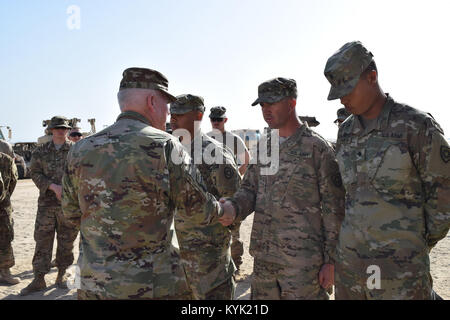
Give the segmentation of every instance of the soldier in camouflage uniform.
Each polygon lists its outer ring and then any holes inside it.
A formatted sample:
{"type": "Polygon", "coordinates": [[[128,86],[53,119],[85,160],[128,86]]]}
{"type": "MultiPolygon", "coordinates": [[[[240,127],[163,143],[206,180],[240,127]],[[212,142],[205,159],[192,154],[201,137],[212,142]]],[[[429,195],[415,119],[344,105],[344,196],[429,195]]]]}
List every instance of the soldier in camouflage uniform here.
{"type": "Polygon", "coordinates": [[[241,221],[254,211],[254,219],[251,237],[250,252],[254,259],[254,268],[251,289],[252,299],[329,299],[327,291],[334,283],[334,253],[340,227],[344,212],[344,194],[338,168],[333,149],[329,143],[305,124],[301,123],[295,112],[297,92],[295,79],[275,78],[261,84],[258,88],[258,98],[252,105],[261,104],[263,116],[271,129],[279,129],[279,153],[277,153],[277,130],[271,130],[272,134],[268,137],[263,137],[259,145],[268,143],[268,149],[273,163],[275,157],[279,157],[279,164],[274,173],[269,175],[263,170],[265,166],[260,154],[257,164],[250,164],[240,188],[232,198],[221,199],[225,214],[219,219],[225,226],[234,221],[241,221]]]}
{"type": "MultiPolygon", "coordinates": [[[[196,299],[217,300],[233,300],[235,286],[233,275],[235,268],[230,255],[230,249],[231,233],[230,228],[222,226],[219,222],[206,226],[200,225],[184,212],[178,212],[175,216],[175,228],[180,248],[180,253],[187,276],[187,281],[196,299]]],[[[228,148],[200,131],[200,124],[205,110],[203,98],[189,94],[178,96],[176,101],[170,105],[171,123],[174,135],[178,135],[181,128],[190,134],[182,138],[182,144],[190,153],[194,160],[195,165],[199,169],[208,191],[217,198],[231,196],[238,190],[241,179],[232,151],[228,148]],[[210,155],[219,160],[214,162],[204,159],[210,155]]],[[[201,216],[201,212],[197,215],[201,216]]]]}
{"type": "Polygon", "coordinates": [[[328,100],[338,99],[352,115],[344,121],[339,130],[336,153],[346,193],[346,211],[340,234],[337,250],[336,279],[336,299],[432,299],[432,279],[430,273],[429,253],[439,240],[445,237],[450,227],[450,150],[441,128],[431,115],[397,102],[379,86],[377,69],[372,54],[359,42],[348,42],[328,59],[324,73],[331,85],[328,100]]]}
{"type": "MultiPolygon", "coordinates": [[[[209,136],[228,146],[232,151],[237,161],[241,175],[244,175],[250,160],[250,154],[244,142],[241,137],[231,132],[225,130],[225,124],[228,119],[226,113],[226,108],[222,106],[218,106],[211,108],[209,117],[214,130],[206,134],[209,136]]],[[[239,275],[240,266],[243,264],[242,257],[244,253],[243,242],[240,238],[240,224],[237,223],[230,226],[232,234],[231,255],[237,269],[236,275],[239,275]]]]}
{"type": "Polygon", "coordinates": [[[187,286],[178,251],[173,245],[170,230],[175,211],[182,215],[194,215],[200,223],[207,224],[219,215],[221,207],[214,197],[207,192],[199,173],[191,163],[191,159],[177,139],[164,131],[168,110],[168,103],[176,99],[168,93],[168,79],[158,71],[141,68],[129,68],[124,71],[118,95],[119,104],[122,112],[114,124],[95,134],[77,142],[69,153],[63,183],[63,213],[74,229],[80,229],[83,255],[79,264],[81,273],[81,288],[78,293],[78,299],[188,299],[192,297],[187,286]]]}
{"type": "Polygon", "coordinates": [[[77,236],[77,232],[67,228],[63,220],[61,208],[61,204],[62,180],[65,161],[70,148],[73,143],[67,139],[67,134],[71,127],[70,127],[66,118],[60,116],[56,116],[51,119],[48,129],[52,132],[52,140],[39,146],[33,150],[31,164],[30,168],[31,172],[31,178],[39,190],[38,209],[36,219],[34,237],[36,244],[32,265],[35,278],[28,286],[21,291],[21,295],[26,295],[33,292],[42,290],[46,288],[45,275],[50,271],[53,246],[56,230],[57,238],[56,266],[58,269],[58,275],[55,283],[57,287],[66,288],[67,277],[65,273],[67,268],[73,263],[73,243],[77,236]]]}
{"type": "Polygon", "coordinates": [[[13,230],[14,222],[12,216],[12,208],[10,199],[16,185],[18,177],[17,169],[12,158],[4,153],[0,152],[0,283],[4,283],[12,285],[19,283],[18,279],[12,277],[9,269],[14,266],[15,262],[11,243],[14,237],[14,228],[13,230]]]}

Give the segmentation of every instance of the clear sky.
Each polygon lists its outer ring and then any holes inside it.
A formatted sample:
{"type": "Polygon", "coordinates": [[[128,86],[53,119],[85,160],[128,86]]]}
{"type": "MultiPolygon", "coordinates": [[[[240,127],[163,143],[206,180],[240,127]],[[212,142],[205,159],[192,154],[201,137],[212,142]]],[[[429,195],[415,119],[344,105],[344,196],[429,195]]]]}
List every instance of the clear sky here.
{"type": "MultiPolygon", "coordinates": [[[[229,119],[227,129],[263,129],[265,124],[259,107],[250,105],[257,96],[257,87],[262,81],[279,76],[297,79],[299,95],[297,102],[298,115],[316,116],[321,123],[315,130],[327,138],[335,139],[337,128],[333,123],[340,100],[326,101],[329,85],[322,72],[328,57],[348,41],[359,40],[373,53],[378,66],[380,86],[397,100],[432,114],[450,137],[450,106],[446,95],[449,91],[446,68],[449,63],[450,1],[379,0],[375,1],[281,0],[163,0],[133,0],[127,1],[107,0],[0,0],[0,76],[1,112],[0,124],[13,128],[12,142],[35,141],[43,134],[42,120],[58,115],[81,118],[82,131],[89,131],[88,118],[96,118],[97,131],[114,122],[119,112],[116,96],[123,69],[135,66],[157,69],[169,78],[169,91],[176,95],[189,93],[203,96],[209,113],[209,108],[218,105],[227,106],[229,119]],[[80,9],[80,29],[70,29],[67,24],[72,15],[66,11],[73,4],[80,9]]],[[[205,131],[211,130],[207,117],[202,126],[205,131]]]]}

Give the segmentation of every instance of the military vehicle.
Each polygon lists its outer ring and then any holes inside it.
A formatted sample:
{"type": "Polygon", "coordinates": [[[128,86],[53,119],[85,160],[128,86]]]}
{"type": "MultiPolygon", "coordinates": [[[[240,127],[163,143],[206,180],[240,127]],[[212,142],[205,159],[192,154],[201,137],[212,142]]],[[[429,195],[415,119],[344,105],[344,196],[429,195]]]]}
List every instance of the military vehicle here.
{"type": "Polygon", "coordinates": [[[37,145],[37,143],[35,142],[18,142],[13,145],[13,149],[15,154],[17,155],[22,159],[17,160],[16,158],[16,164],[18,171],[19,175],[19,178],[29,178],[30,174],[29,170],[31,162],[31,158],[32,152],[37,145]],[[21,165],[19,167],[18,163],[19,161],[21,165]]]}

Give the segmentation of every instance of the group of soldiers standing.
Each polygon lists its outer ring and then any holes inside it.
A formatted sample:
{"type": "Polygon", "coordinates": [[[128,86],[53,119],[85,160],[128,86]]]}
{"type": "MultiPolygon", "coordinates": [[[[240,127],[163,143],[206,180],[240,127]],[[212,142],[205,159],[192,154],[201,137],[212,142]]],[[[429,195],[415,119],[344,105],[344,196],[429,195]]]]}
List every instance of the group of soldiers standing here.
{"type": "MultiPolygon", "coordinates": [[[[430,272],[429,252],[447,234],[450,227],[450,149],[442,130],[431,115],[397,102],[379,86],[377,68],[372,54],[359,41],[346,44],[328,59],[324,73],[331,85],[328,100],[339,99],[346,109],[338,111],[339,133],[334,146],[299,120],[296,112],[297,85],[295,80],[279,77],[261,83],[258,88],[258,97],[252,105],[260,105],[263,116],[271,130],[258,144],[267,146],[267,153],[277,157],[276,171],[271,174],[264,173],[273,163],[261,162],[258,153],[250,155],[240,139],[231,137],[224,127],[226,116],[224,107],[211,108],[210,118],[214,131],[205,135],[199,127],[205,111],[204,98],[187,93],[176,97],[168,92],[168,79],[158,71],[141,68],[129,68],[124,71],[118,95],[121,113],[113,125],[74,144],[65,140],[68,130],[64,118],[54,117],[51,124],[53,140],[33,151],[32,178],[40,192],[35,231],[36,248],[33,260],[34,280],[21,293],[26,294],[46,288],[44,277],[50,270],[53,239],[56,230],[58,243],[56,263],[58,269],[57,286],[64,287],[66,269],[73,263],[73,242],[80,231],[80,259],[81,287],[78,291],[78,299],[184,299],[229,300],[234,298],[236,271],[239,267],[243,250],[239,235],[240,223],[254,212],[250,249],[254,264],[251,286],[251,299],[329,299],[334,285],[336,299],[435,299],[430,272]],[[379,279],[369,286],[369,270],[378,270],[379,279]],[[173,135],[164,132],[169,111],[173,135]],[[176,235],[179,249],[172,243],[176,235]]],[[[2,169],[2,199],[8,199],[15,185],[14,170],[2,169]]],[[[5,254],[3,232],[0,253],[0,276],[12,280],[9,269],[14,263],[3,263],[5,254]]],[[[0,217],[11,217],[9,208],[0,217]]]]}

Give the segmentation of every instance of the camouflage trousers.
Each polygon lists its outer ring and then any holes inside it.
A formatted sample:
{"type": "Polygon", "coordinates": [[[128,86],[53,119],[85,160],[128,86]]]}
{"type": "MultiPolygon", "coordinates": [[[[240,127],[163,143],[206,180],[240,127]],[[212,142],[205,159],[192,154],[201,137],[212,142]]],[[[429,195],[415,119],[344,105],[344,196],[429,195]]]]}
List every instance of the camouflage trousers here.
{"type": "Polygon", "coordinates": [[[234,276],[228,279],[228,280],[217,287],[208,292],[205,297],[205,300],[233,300],[234,298],[235,291],[236,287],[236,282],[235,284],[234,276]]]}
{"type": "Polygon", "coordinates": [[[351,265],[358,265],[358,263],[347,263],[348,267],[340,263],[335,263],[335,299],[338,300],[428,300],[433,299],[432,283],[432,279],[429,273],[419,276],[402,276],[395,279],[380,278],[380,288],[369,288],[367,282],[370,275],[364,272],[351,269],[351,265]]]}
{"type": "Polygon", "coordinates": [[[232,239],[231,248],[231,255],[234,263],[238,271],[243,261],[242,258],[244,252],[243,243],[240,239],[240,223],[239,225],[233,226],[231,230],[232,239]]]}
{"type": "Polygon", "coordinates": [[[236,270],[232,261],[230,254],[229,243],[227,251],[226,247],[214,247],[213,245],[205,243],[199,246],[195,246],[187,242],[183,242],[180,237],[179,241],[180,245],[180,255],[183,268],[185,272],[186,282],[189,288],[192,292],[192,296],[197,300],[229,300],[233,299],[235,285],[232,279],[233,275],[236,270]]]}
{"type": "Polygon", "coordinates": [[[14,266],[15,262],[13,253],[13,249],[11,244],[14,238],[14,222],[12,217],[8,214],[4,214],[0,213],[0,269],[8,269],[14,266]]]}
{"type": "MultiPolygon", "coordinates": [[[[102,296],[86,290],[78,289],[77,292],[77,299],[80,300],[115,300],[113,299],[107,299],[102,296]]],[[[184,294],[175,296],[169,296],[153,299],[141,299],[144,300],[193,300],[193,296],[189,293],[184,294]]]]}
{"type": "Polygon", "coordinates": [[[318,280],[318,275],[320,270],[320,266],[313,266],[310,271],[303,272],[295,268],[288,268],[255,258],[254,263],[254,267],[251,285],[251,300],[329,300],[329,296],[326,290],[321,287],[318,280]]]}
{"type": "Polygon", "coordinates": [[[34,273],[38,273],[45,274],[49,272],[51,267],[51,262],[55,232],[57,233],[57,238],[56,267],[60,270],[66,269],[72,264],[74,259],[73,252],[73,244],[77,236],[78,232],[66,226],[63,222],[62,210],[59,206],[57,207],[38,207],[38,210],[35,225],[34,237],[36,244],[34,256],[32,261],[34,273]]]}

